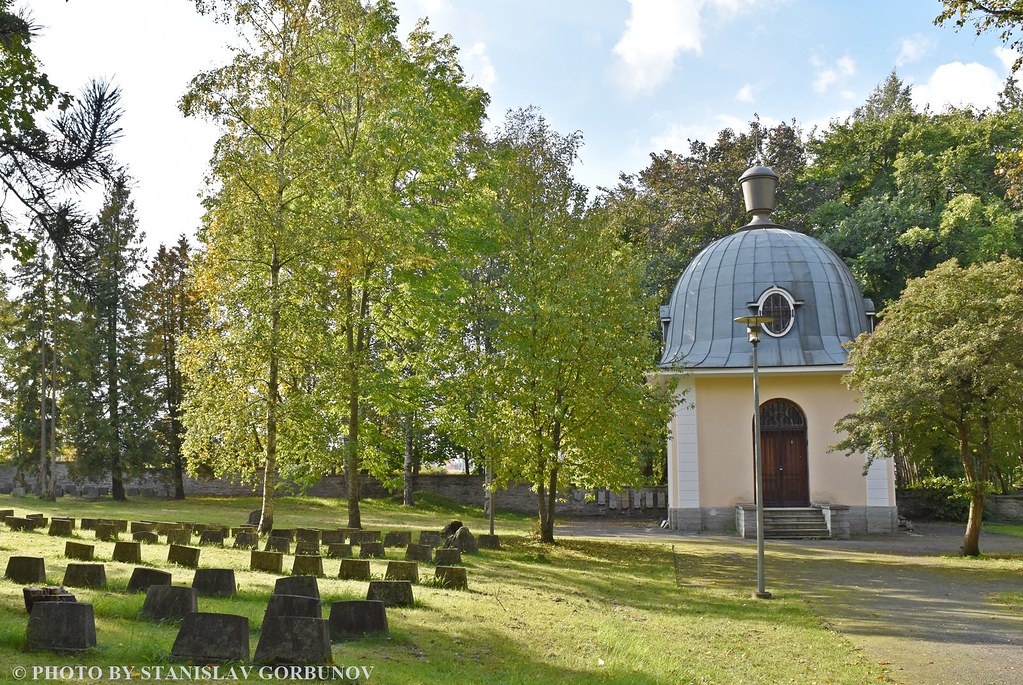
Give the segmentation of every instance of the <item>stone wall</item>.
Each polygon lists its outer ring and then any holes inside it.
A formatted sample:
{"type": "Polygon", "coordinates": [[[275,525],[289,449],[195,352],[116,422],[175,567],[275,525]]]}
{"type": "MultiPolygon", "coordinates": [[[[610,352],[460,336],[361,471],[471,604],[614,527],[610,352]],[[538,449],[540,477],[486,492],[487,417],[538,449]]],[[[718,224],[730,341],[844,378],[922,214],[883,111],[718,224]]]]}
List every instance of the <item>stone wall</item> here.
{"type": "MultiPolygon", "coordinates": [[[[626,516],[657,520],[666,518],[667,486],[655,486],[616,493],[606,490],[570,490],[557,505],[557,514],[573,516],[626,516]]],[[[434,493],[463,504],[482,507],[486,499],[484,476],[455,474],[422,474],[415,477],[413,490],[434,493]]],[[[186,476],[183,482],[186,496],[209,496],[232,497],[259,495],[259,487],[230,478],[198,479],[186,476]]],[[[524,483],[495,492],[496,510],[533,514],[538,510],[537,495],[524,483]]],[[[110,477],[96,480],[75,480],[70,477],[65,464],[57,464],[57,492],[77,496],[101,496],[109,494],[110,477]]],[[[173,495],[173,487],[165,471],[155,471],[136,478],[125,479],[127,496],[145,496],[168,497],[173,495]]],[[[345,476],[326,476],[304,490],[297,486],[284,484],[279,490],[282,494],[305,494],[317,497],[344,499],[347,489],[345,476]]],[[[34,490],[35,478],[33,473],[18,473],[12,465],[0,465],[0,493],[9,494],[16,488],[30,492],[34,490]]],[[[360,495],[365,498],[385,498],[393,495],[377,480],[367,476],[360,476],[360,495]]]]}
{"type": "Polygon", "coordinates": [[[992,521],[1011,522],[1023,522],[1023,493],[1008,495],[992,495],[987,498],[986,505],[986,514],[992,521]]]}

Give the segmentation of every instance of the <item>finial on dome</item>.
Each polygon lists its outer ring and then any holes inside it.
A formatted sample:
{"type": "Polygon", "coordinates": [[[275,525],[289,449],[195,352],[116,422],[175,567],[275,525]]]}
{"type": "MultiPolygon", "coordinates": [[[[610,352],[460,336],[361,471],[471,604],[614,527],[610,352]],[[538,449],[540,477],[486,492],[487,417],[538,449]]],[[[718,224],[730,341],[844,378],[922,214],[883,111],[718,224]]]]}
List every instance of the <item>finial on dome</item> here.
{"type": "Polygon", "coordinates": [[[758,165],[750,168],[738,179],[742,189],[746,211],[754,216],[744,228],[756,228],[762,226],[774,226],[770,219],[770,215],[774,208],[775,202],[775,192],[779,177],[770,167],[758,165]]]}

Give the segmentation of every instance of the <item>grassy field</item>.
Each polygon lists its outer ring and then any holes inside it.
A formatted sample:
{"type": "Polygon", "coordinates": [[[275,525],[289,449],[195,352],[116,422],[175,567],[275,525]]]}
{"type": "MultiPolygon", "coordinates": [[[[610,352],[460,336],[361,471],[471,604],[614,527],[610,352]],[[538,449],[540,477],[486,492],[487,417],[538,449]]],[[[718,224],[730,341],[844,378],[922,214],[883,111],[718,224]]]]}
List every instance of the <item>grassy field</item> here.
{"type": "Polygon", "coordinates": [[[998,533],[1000,534],[1023,538],[1023,524],[1017,523],[984,523],[983,527],[986,532],[998,533]]]}
{"type": "MultiPolygon", "coordinates": [[[[416,587],[416,607],[388,610],[391,637],[334,643],[334,663],[371,669],[367,683],[617,683],[632,685],[661,683],[784,684],[887,682],[885,667],[867,661],[841,637],[826,627],[799,596],[792,593],[769,602],[750,600],[747,578],[751,559],[747,548],[716,558],[707,557],[677,585],[670,544],[579,537],[563,538],[554,546],[537,544],[530,537],[531,518],[503,516],[496,521],[503,548],[467,557],[469,591],[448,590],[425,584],[416,587]]],[[[106,562],[107,590],[72,589],[79,599],[94,604],[99,647],[84,654],[72,656],[24,652],[25,615],[20,585],[0,579],[0,682],[14,682],[15,667],[76,666],[166,666],[178,626],[137,620],[144,595],[122,594],[134,565],[109,561],[114,543],[95,541],[98,560],[106,562]]],[[[62,500],[57,504],[0,496],[0,508],[14,508],[16,512],[240,525],[258,504],[254,499],[143,500],[126,503],[62,500]]],[[[199,598],[200,611],[240,614],[249,617],[253,653],[265,605],[277,577],[248,570],[248,551],[203,547],[199,566],[235,568],[240,591],[234,599],[199,598]]],[[[385,530],[437,529],[456,517],[477,533],[487,530],[482,511],[429,499],[412,511],[392,502],[367,501],[363,508],[364,527],[385,530]]],[[[49,583],[61,584],[67,560],[63,557],[64,539],[47,536],[45,531],[14,533],[5,529],[0,534],[0,565],[11,555],[43,555],[49,583]]],[[[293,497],[279,503],[278,526],[334,528],[345,525],[345,512],[335,501],[293,497]]],[[[328,576],[319,581],[325,609],[335,600],[365,598],[367,583],[337,580],[338,560],[323,560],[328,576]]],[[[173,572],[175,584],[190,584],[193,571],[166,563],[166,544],[143,545],[143,563],[173,572]]],[[[698,537],[676,540],[680,552],[702,553],[698,537]]],[[[372,561],[373,573],[382,576],[386,561],[372,561]]],[[[94,543],[93,531],[77,531],[76,537],[94,543]]],[[[403,559],[401,550],[389,549],[388,558],[403,559]]],[[[423,564],[419,575],[432,577],[432,567],[423,564]]]]}

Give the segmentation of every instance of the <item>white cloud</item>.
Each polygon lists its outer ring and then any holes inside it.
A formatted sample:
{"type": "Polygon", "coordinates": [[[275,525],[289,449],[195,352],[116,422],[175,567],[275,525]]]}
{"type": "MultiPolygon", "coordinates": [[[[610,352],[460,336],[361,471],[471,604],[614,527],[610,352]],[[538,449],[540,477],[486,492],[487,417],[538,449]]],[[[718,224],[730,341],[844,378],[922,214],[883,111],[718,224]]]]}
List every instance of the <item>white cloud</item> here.
{"type": "Polygon", "coordinates": [[[839,84],[847,78],[855,74],[856,68],[854,60],[846,55],[829,64],[818,57],[811,58],[811,63],[817,72],[813,85],[814,90],[819,93],[825,93],[832,85],[839,84]]]}
{"type": "Polygon", "coordinates": [[[1017,51],[998,46],[993,51],[996,56],[1002,64],[1006,75],[1008,75],[1012,73],[1013,66],[1020,55],[1017,51]]]}
{"type": "Polygon", "coordinates": [[[475,84],[487,91],[491,90],[498,80],[496,72],[487,52],[487,45],[483,42],[475,42],[468,50],[464,50],[461,54],[463,68],[475,84]]]}
{"type": "Polygon", "coordinates": [[[973,106],[981,109],[995,106],[1003,84],[1002,79],[993,69],[975,62],[964,64],[959,61],[939,66],[932,74],[927,83],[913,86],[912,97],[917,106],[929,106],[936,111],[942,111],[950,106],[960,107],[973,106]]]}
{"type": "Polygon", "coordinates": [[[754,85],[747,83],[742,86],[736,93],[735,97],[738,101],[746,103],[754,103],[754,85]]]}
{"type": "Polygon", "coordinates": [[[896,58],[896,65],[901,66],[918,60],[930,52],[935,46],[935,41],[918,33],[911,36],[901,38],[898,43],[899,48],[899,52],[896,58]]]}
{"type": "Polygon", "coordinates": [[[680,52],[701,52],[702,34],[700,16],[703,0],[630,0],[631,13],[626,23],[626,30],[613,49],[616,59],[613,76],[621,88],[631,95],[652,91],[668,79],[674,67],[676,58],[680,52]]]}
{"type": "MultiPolygon", "coordinates": [[[[663,150],[670,150],[678,154],[684,155],[690,153],[689,140],[697,140],[711,145],[716,141],[720,131],[728,128],[738,133],[749,132],[749,120],[732,115],[724,114],[719,114],[706,123],[695,125],[689,125],[677,123],[671,124],[659,134],[651,137],[650,142],[651,149],[659,152],[663,150]]],[[[782,121],[769,117],[760,117],[760,123],[768,129],[779,125],[782,121]]]]}

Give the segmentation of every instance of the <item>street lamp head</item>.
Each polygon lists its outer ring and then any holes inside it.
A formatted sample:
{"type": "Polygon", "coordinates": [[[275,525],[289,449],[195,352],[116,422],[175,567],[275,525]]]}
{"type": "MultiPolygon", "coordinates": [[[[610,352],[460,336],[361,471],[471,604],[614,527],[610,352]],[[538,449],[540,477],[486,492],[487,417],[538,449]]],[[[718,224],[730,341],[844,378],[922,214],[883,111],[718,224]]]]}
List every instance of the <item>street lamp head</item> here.
{"type": "Polygon", "coordinates": [[[748,339],[750,343],[756,345],[760,339],[761,325],[776,321],[774,317],[760,316],[745,316],[736,318],[732,320],[737,323],[741,323],[747,325],[748,339]]]}
{"type": "Polygon", "coordinates": [[[754,216],[746,227],[751,228],[774,225],[769,218],[775,206],[775,192],[778,182],[778,176],[771,168],[764,166],[753,166],[743,173],[739,180],[742,189],[746,211],[754,216]]]}

